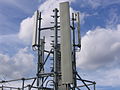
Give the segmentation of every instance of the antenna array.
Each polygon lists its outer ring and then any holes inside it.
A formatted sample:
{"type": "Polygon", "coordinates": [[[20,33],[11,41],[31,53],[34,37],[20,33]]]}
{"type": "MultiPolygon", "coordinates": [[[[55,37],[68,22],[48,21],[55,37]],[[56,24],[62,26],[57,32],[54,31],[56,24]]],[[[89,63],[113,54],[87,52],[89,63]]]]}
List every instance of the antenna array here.
{"type": "Polygon", "coordinates": [[[41,25],[42,18],[41,16],[41,12],[37,11],[35,12],[34,19],[34,28],[33,39],[32,44],[33,50],[37,51],[38,55],[37,72],[36,77],[30,78],[23,78],[14,80],[2,81],[0,83],[6,83],[16,81],[22,81],[22,85],[21,89],[19,86],[18,88],[14,87],[1,86],[2,90],[5,88],[12,89],[16,89],[23,90],[27,88],[28,88],[28,90],[34,89],[43,90],[82,90],[79,88],[84,87],[86,87],[86,89],[91,90],[89,86],[92,85],[93,85],[93,89],[95,90],[95,82],[87,80],[81,78],[76,69],[76,48],[79,49],[81,49],[81,45],[80,28],[80,22],[79,13],[72,13],[72,22],[69,21],[71,21],[70,18],[69,3],[67,2],[62,2],[64,3],[60,3],[60,9],[59,11],[56,7],[53,11],[55,16],[51,16],[54,18],[53,26],[52,27],[48,27],[42,28],[41,25]],[[54,32],[54,36],[50,36],[54,38],[54,39],[51,44],[52,46],[50,51],[46,50],[45,49],[45,37],[41,38],[41,32],[45,30],[53,30],[54,32]],[[48,62],[52,62],[52,66],[49,70],[51,71],[49,72],[47,71],[48,67],[49,67],[46,63],[48,62]],[[27,81],[28,80],[33,80],[32,83],[25,86],[25,81],[27,81]],[[79,81],[83,83],[83,85],[79,85],[79,81]],[[58,20],[60,17],[60,26],[58,20]],[[77,35],[76,35],[75,31],[77,31],[77,35]],[[57,13],[60,13],[60,16],[58,16],[59,14],[57,13]],[[57,35],[60,33],[60,36],[57,35]],[[75,26],[77,26],[77,30],[76,28],[75,26]],[[72,33],[72,37],[71,39],[71,35],[72,33]],[[60,41],[59,43],[59,39],[60,37],[60,41]],[[72,25],[69,24],[71,23],[72,25]],[[76,39],[77,36],[77,40],[76,39]],[[47,69],[46,68],[47,65],[47,69]]]}

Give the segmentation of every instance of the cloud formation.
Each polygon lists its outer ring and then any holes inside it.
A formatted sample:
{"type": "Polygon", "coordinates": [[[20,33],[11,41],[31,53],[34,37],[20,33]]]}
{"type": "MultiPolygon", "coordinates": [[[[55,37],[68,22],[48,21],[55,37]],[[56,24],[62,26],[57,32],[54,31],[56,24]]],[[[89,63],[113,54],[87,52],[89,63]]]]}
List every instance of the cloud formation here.
{"type": "Polygon", "coordinates": [[[117,54],[120,53],[120,38],[119,40],[120,36],[120,26],[119,24],[116,30],[107,29],[103,28],[96,28],[95,30],[89,31],[82,37],[82,48],[81,52],[77,54],[78,56],[77,55],[78,61],[78,66],[80,66],[82,68],[95,68],[103,66],[101,65],[106,65],[106,63],[110,63],[120,59],[119,55],[117,54]]]}
{"type": "Polygon", "coordinates": [[[120,84],[119,85],[120,76],[119,78],[120,70],[120,37],[120,25],[117,25],[117,28],[113,30],[104,28],[97,28],[94,30],[88,31],[82,38],[82,47],[81,52],[77,53],[77,67],[83,71],[84,71],[89,75],[85,77],[92,80],[95,80],[99,86],[119,86],[120,84]]]}
{"type": "Polygon", "coordinates": [[[28,44],[30,41],[31,43],[33,30],[34,29],[33,25],[34,23],[34,15],[33,17],[29,17],[23,20],[20,25],[20,30],[18,34],[18,36],[22,41],[23,39],[23,42],[28,44]]]}
{"type": "Polygon", "coordinates": [[[0,53],[0,69],[1,67],[0,72],[0,74],[7,77],[8,78],[20,78],[24,76],[25,75],[30,76],[26,74],[30,74],[30,72],[35,70],[35,62],[33,61],[34,57],[33,55],[28,52],[28,48],[26,47],[27,48],[20,49],[15,55],[11,56],[8,56],[10,55],[0,53]]]}

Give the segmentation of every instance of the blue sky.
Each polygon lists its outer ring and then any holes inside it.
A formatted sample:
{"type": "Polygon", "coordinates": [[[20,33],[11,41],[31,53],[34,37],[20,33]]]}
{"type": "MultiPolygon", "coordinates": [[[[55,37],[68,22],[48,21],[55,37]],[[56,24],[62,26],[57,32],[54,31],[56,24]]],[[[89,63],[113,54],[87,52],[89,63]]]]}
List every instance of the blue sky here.
{"type": "MultiPolygon", "coordinates": [[[[80,74],[83,78],[92,80],[97,82],[97,90],[119,90],[120,88],[120,0],[112,0],[114,1],[108,0],[1,0],[0,3],[0,79],[3,79],[4,75],[7,78],[11,79],[26,76],[31,77],[29,76],[33,76],[36,74],[30,72],[36,72],[35,65],[36,65],[36,61],[35,52],[32,51],[31,46],[33,23],[33,16],[34,12],[38,9],[43,12],[42,13],[43,21],[42,26],[50,26],[50,21],[52,20],[49,15],[53,14],[52,11],[55,7],[58,7],[58,3],[65,1],[69,1],[70,2],[71,12],[79,11],[81,16],[81,23],[82,45],[82,51],[77,53],[77,68],[80,74]]],[[[47,37],[46,42],[50,43],[50,40],[47,35],[47,37]]],[[[51,34],[53,33],[51,32],[47,33],[43,33],[44,35],[51,34]]],[[[45,48],[49,48],[47,44],[45,48]]]]}

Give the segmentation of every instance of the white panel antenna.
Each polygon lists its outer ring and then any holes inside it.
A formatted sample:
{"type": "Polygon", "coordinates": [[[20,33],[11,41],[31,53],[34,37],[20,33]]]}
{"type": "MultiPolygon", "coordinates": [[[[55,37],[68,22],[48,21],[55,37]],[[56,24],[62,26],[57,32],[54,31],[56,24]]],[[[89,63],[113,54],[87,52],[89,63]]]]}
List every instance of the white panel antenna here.
{"type": "Polygon", "coordinates": [[[60,3],[60,22],[61,36],[61,67],[62,79],[62,83],[64,84],[68,84],[73,83],[73,76],[72,61],[72,50],[71,37],[70,22],[70,18],[69,3],[67,2],[62,2],[64,3],[60,3]]]}
{"type": "Polygon", "coordinates": [[[32,43],[32,47],[34,47],[38,45],[38,21],[39,11],[37,10],[34,14],[34,19],[33,28],[34,26],[33,32],[33,36],[32,43]]]}
{"type": "Polygon", "coordinates": [[[76,15],[77,17],[76,18],[77,24],[78,36],[78,45],[81,46],[81,42],[80,29],[80,15],[78,11],[76,15]]]}

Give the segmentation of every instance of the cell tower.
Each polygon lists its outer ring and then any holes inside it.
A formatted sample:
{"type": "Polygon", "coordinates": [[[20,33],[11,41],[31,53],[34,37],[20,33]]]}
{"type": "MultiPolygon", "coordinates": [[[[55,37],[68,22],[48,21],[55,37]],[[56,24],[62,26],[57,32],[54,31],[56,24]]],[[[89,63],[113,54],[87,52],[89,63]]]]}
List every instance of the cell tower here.
{"type": "MultiPolygon", "coordinates": [[[[22,82],[22,88],[18,88],[10,87],[10,90],[11,89],[20,89],[24,90],[27,86],[28,88],[28,90],[34,89],[43,90],[82,90],[81,87],[85,87],[86,89],[87,90],[91,90],[90,85],[93,85],[92,90],[95,90],[95,84],[97,84],[93,81],[82,79],[78,73],[76,69],[76,49],[81,49],[81,45],[80,28],[80,17],[78,12],[76,13],[72,13],[72,21],[70,18],[69,2],[64,2],[59,4],[59,10],[56,8],[53,10],[54,14],[52,17],[54,18],[53,26],[49,27],[42,28],[41,26],[42,18],[41,12],[37,11],[35,12],[34,19],[35,23],[34,24],[34,29],[32,45],[33,50],[37,51],[38,55],[37,72],[36,77],[30,78],[23,78],[15,80],[5,81],[1,81],[0,83],[4,83],[8,82],[21,80],[22,82]],[[50,37],[54,38],[54,39],[51,44],[51,48],[48,52],[48,50],[45,50],[45,37],[41,37],[41,32],[45,30],[48,30],[46,31],[53,30],[55,35],[50,37]],[[26,80],[33,80],[31,84],[25,86],[25,84],[24,84],[26,80]],[[46,64],[48,62],[52,62],[52,67],[46,64]],[[50,67],[49,70],[46,70],[46,67],[50,67]],[[80,85],[80,82],[82,82],[82,85],[80,85]],[[60,24],[59,21],[59,17],[60,19],[60,24]],[[61,34],[60,35],[60,36],[57,35],[61,34]],[[50,72],[47,71],[51,70],[50,71],[50,72]]],[[[1,86],[2,90],[5,88],[9,88],[5,86],[1,86]]]]}

